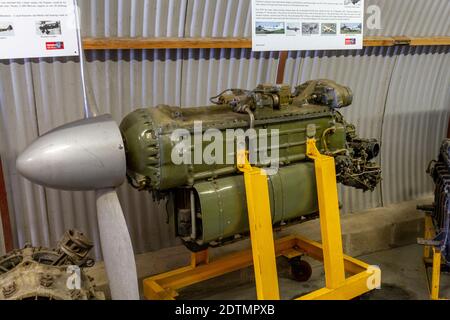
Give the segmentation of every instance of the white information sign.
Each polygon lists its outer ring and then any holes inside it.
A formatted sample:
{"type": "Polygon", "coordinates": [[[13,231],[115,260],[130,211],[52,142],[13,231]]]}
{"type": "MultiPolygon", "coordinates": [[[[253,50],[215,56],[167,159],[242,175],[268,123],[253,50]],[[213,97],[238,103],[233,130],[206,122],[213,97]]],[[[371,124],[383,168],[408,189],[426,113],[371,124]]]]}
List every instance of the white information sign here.
{"type": "Polygon", "coordinates": [[[363,45],[364,0],[252,0],[252,15],[253,51],[315,50],[342,49],[361,49],[363,45]]]}
{"type": "Polygon", "coordinates": [[[74,56],[79,54],[78,51],[76,20],[74,0],[0,0],[0,59],[26,58],[43,57],[74,56]]]}

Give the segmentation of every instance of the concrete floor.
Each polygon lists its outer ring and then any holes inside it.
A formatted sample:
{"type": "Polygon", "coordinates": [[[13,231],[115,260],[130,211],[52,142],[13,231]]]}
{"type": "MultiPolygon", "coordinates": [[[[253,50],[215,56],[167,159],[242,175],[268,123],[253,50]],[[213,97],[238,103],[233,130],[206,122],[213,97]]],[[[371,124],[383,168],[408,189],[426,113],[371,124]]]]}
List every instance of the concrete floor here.
{"type": "MultiPolygon", "coordinates": [[[[420,300],[429,298],[425,268],[422,262],[423,247],[416,245],[411,245],[358,257],[363,261],[370,264],[380,266],[382,273],[382,289],[374,291],[361,297],[362,299],[375,300],[420,300]]],[[[192,286],[181,291],[178,299],[184,300],[197,299],[217,300],[221,299],[230,300],[247,300],[256,298],[255,288],[252,268],[247,268],[236,272],[192,286]]],[[[293,280],[290,275],[288,261],[284,258],[278,258],[279,285],[282,299],[292,299],[324,286],[324,275],[322,265],[313,260],[308,260],[313,268],[313,276],[307,283],[300,283],[293,280]]],[[[450,274],[441,274],[441,290],[442,296],[450,297],[450,274]]]]}

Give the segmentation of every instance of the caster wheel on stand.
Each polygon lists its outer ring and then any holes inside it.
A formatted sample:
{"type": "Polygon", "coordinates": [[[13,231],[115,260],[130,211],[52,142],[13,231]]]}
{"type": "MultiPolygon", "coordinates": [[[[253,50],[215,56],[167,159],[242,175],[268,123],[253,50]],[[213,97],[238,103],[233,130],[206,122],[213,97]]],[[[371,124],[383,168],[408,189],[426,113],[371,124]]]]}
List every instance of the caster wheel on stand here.
{"type": "Polygon", "coordinates": [[[301,257],[296,257],[289,260],[290,265],[291,269],[291,273],[294,279],[299,282],[304,282],[308,281],[311,277],[312,273],[312,269],[310,264],[307,262],[303,260],[301,260],[301,257]]]}

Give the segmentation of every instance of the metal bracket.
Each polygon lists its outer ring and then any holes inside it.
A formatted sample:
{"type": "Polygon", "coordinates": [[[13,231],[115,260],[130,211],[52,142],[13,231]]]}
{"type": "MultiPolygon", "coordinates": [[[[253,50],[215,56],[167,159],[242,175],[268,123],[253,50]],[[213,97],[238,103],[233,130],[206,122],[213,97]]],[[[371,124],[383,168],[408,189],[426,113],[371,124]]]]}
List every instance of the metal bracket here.
{"type": "MultiPolygon", "coordinates": [[[[428,271],[427,274],[430,296],[431,300],[441,300],[440,295],[440,276],[441,272],[442,256],[441,252],[439,248],[442,244],[442,241],[421,239],[418,239],[418,243],[425,245],[424,252],[424,258],[423,258],[426,268],[431,265],[432,269],[431,275],[431,279],[429,279],[428,271]]],[[[426,215],[425,220],[425,238],[429,239],[435,237],[436,240],[439,236],[439,234],[436,238],[436,230],[435,230],[431,215],[426,215]]]]}
{"type": "Polygon", "coordinates": [[[418,238],[417,241],[418,244],[427,246],[431,246],[438,247],[442,245],[442,242],[440,241],[424,239],[425,238],[418,238]]]}
{"type": "Polygon", "coordinates": [[[407,46],[411,45],[411,39],[407,37],[393,37],[394,41],[394,45],[407,45],[407,46]]]}

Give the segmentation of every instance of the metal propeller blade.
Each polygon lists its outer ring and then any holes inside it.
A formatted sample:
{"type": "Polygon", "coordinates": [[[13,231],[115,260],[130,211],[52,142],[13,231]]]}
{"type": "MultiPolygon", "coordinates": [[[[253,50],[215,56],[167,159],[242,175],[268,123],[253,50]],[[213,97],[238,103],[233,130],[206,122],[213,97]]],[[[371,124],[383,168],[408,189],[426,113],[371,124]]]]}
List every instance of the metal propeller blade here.
{"type": "Polygon", "coordinates": [[[43,186],[63,190],[97,190],[97,212],[103,255],[111,289],[113,299],[139,299],[136,268],[133,250],[130,237],[120,204],[115,191],[116,187],[122,184],[126,176],[126,160],[122,137],[119,128],[109,115],[104,115],[67,124],[52,131],[39,138],[18,157],[16,164],[18,170],[23,176],[36,183],[43,186]]]}
{"type": "Polygon", "coordinates": [[[115,189],[103,189],[96,192],[97,212],[98,223],[100,232],[101,244],[106,270],[109,280],[112,298],[115,300],[139,300],[139,295],[135,260],[131,240],[123,213],[115,189]]]}

